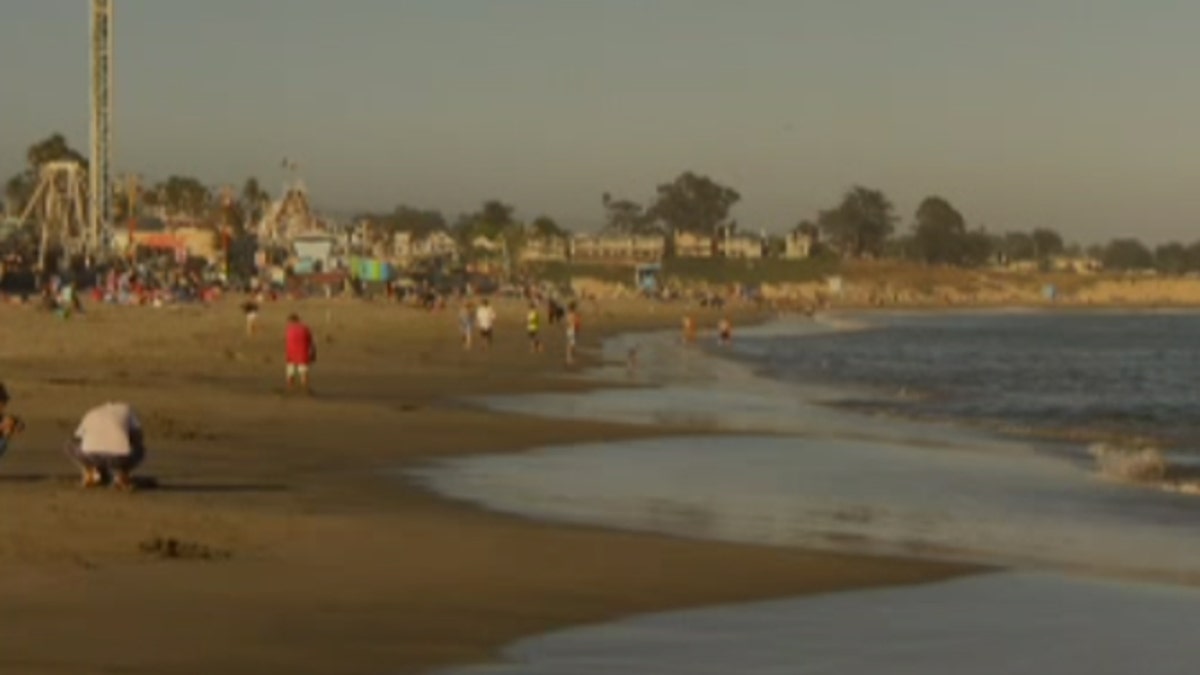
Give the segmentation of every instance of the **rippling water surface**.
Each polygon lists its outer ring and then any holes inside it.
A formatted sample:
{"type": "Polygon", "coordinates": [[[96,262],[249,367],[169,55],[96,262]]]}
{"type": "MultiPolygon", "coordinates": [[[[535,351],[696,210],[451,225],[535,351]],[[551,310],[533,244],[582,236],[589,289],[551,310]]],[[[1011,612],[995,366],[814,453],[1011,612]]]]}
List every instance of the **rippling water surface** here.
{"type": "Polygon", "coordinates": [[[1189,451],[1200,434],[1200,403],[1194,393],[1200,320],[1191,315],[1033,315],[871,316],[865,327],[791,320],[740,333],[731,360],[680,347],[672,335],[626,336],[607,345],[615,359],[638,347],[638,371],[611,370],[607,376],[653,381],[658,387],[487,400],[498,409],[548,416],[723,430],[738,433],[543,449],[517,456],[464,458],[439,463],[408,474],[446,496],[524,517],[718,540],[976,560],[1005,565],[1014,572],[941,584],[645,617],[528,640],[510,648],[507,663],[459,671],[459,675],[566,675],[734,673],[757,675],[825,673],[1023,673],[1179,675],[1194,672],[1200,651],[1190,639],[1200,608],[1200,498],[1188,492],[1189,478],[1168,473],[1195,462],[1189,451]],[[1010,429],[1074,433],[1061,437],[1151,436],[1174,445],[1174,452],[989,433],[980,421],[1010,429]]]}

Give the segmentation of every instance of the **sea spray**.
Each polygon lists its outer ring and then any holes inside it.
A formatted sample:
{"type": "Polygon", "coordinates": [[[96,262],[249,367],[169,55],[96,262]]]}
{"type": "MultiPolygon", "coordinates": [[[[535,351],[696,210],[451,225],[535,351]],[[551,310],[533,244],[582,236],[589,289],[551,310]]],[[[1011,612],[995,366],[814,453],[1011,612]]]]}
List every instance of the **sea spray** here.
{"type": "Polygon", "coordinates": [[[1095,443],[1088,450],[1096,460],[1098,474],[1106,479],[1159,488],[1168,491],[1191,495],[1200,495],[1200,470],[1193,466],[1176,465],[1169,461],[1159,448],[1147,445],[1132,447],[1106,443],[1095,443]]]}
{"type": "Polygon", "coordinates": [[[1095,443],[1088,450],[1096,461],[1098,473],[1102,476],[1109,479],[1139,483],[1163,483],[1167,476],[1167,462],[1159,449],[1152,447],[1142,447],[1132,448],[1106,443],[1095,443]]]}

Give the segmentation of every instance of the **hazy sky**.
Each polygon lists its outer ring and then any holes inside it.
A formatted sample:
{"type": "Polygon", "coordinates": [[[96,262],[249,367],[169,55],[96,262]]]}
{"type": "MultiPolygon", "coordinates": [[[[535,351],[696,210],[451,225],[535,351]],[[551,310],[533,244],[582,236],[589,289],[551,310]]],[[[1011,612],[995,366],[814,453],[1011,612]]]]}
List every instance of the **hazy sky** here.
{"type": "MultiPolygon", "coordinates": [[[[400,202],[458,213],[494,196],[516,204],[523,217],[546,213],[576,227],[599,225],[601,192],[648,200],[656,185],[690,168],[730,184],[744,195],[736,213],[743,226],[781,230],[836,200],[854,182],[881,188],[894,199],[907,224],[919,199],[934,192],[951,200],[975,224],[998,230],[1050,225],[1087,242],[1125,232],[1149,238],[1200,238],[1200,42],[1200,3],[1186,0],[741,0],[117,0],[116,169],[158,178],[171,172],[195,174],[211,184],[238,183],[252,173],[277,190],[282,157],[297,159],[318,204],[337,209],[389,208],[400,202]]],[[[58,129],[86,150],[88,17],[87,0],[3,0],[0,15],[0,175],[18,170],[29,142],[58,129]]]]}

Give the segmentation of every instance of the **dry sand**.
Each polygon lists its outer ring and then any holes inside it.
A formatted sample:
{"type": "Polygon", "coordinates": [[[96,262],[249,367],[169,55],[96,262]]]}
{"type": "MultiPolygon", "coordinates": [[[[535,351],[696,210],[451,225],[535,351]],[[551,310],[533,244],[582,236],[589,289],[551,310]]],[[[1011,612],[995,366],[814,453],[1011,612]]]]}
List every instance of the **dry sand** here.
{"type": "MultiPolygon", "coordinates": [[[[265,307],[258,337],[243,336],[241,315],[232,300],[207,309],[98,308],[66,322],[28,308],[0,307],[0,371],[29,427],[0,465],[0,673],[417,673],[437,665],[490,659],[507,642],[545,630],[648,611],[877,585],[928,581],[971,571],[951,565],[717,544],[535,523],[494,515],[432,497],[386,472],[409,464],[452,454],[517,451],[539,445],[634,437],[671,431],[537,420],[475,410],[460,403],[462,395],[584,386],[563,376],[561,335],[550,329],[546,355],[529,354],[517,306],[503,307],[496,351],[462,353],[452,312],[429,314],[376,303],[321,301],[294,305],[313,327],[321,346],[313,400],[283,396],[280,355],[286,303],[265,307]],[[132,401],[144,415],[151,454],[143,472],[157,477],[162,487],[132,495],[76,488],[77,476],[59,448],[86,407],[114,398],[132,401]],[[176,558],[161,555],[167,539],[177,540],[176,558]]],[[[601,333],[649,325],[678,325],[678,311],[633,303],[587,308],[585,347],[601,333]]]]}

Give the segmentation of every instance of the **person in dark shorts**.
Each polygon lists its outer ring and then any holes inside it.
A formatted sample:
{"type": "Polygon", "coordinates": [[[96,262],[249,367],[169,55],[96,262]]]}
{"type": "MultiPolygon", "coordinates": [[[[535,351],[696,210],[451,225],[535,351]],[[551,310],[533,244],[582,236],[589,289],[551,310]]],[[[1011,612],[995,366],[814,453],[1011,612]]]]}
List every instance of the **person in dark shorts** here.
{"type": "Polygon", "coordinates": [[[66,452],[82,471],[82,486],[95,487],[111,480],[113,486],[125,490],[131,490],[135,487],[130,473],[144,461],[146,450],[141,423],[136,413],[128,403],[110,402],[91,409],[85,414],[73,436],[67,443],[66,452]]]}
{"type": "Polygon", "coordinates": [[[256,331],[257,322],[259,311],[259,305],[252,297],[242,303],[241,308],[245,316],[245,327],[247,336],[253,336],[256,331]]]}

